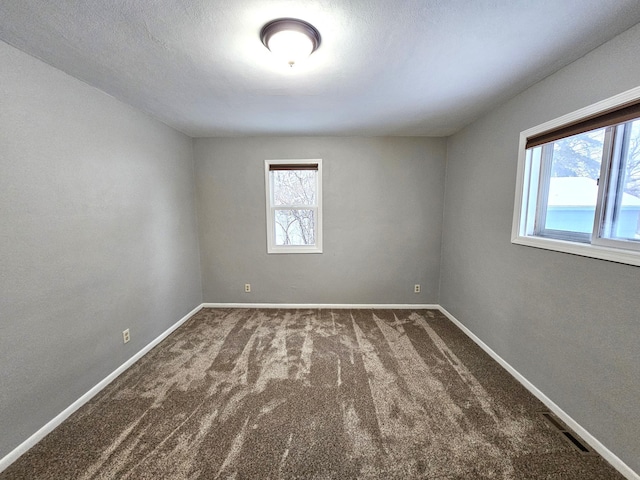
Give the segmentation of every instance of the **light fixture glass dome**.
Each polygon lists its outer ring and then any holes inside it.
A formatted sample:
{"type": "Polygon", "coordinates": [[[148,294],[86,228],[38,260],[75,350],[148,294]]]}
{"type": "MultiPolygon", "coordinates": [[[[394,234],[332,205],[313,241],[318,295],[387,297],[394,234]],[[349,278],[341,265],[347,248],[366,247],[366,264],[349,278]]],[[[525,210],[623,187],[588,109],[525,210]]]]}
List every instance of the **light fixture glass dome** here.
{"type": "Polygon", "coordinates": [[[289,18],[282,18],[270,22],[264,26],[261,32],[261,38],[264,45],[281,60],[292,67],[296,64],[305,59],[319,47],[320,43],[320,33],[310,24],[301,20],[289,18]]]}

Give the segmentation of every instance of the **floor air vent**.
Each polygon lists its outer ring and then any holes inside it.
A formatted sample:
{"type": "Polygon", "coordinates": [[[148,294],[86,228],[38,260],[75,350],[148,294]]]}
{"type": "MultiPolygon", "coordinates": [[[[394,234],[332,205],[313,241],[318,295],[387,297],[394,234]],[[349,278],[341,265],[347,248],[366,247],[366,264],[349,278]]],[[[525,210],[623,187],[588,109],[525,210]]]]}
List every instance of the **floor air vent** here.
{"type": "Polygon", "coordinates": [[[576,448],[579,452],[584,454],[588,454],[593,453],[587,445],[586,445],[563,425],[549,412],[540,412],[541,415],[561,434],[563,438],[576,448]]]}

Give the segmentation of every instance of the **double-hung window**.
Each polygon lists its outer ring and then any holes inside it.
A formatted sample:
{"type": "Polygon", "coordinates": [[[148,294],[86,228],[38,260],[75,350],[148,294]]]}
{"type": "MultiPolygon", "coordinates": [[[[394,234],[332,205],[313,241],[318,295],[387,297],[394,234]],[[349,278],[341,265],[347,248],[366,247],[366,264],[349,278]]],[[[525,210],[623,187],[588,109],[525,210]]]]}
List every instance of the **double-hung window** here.
{"type": "Polygon", "coordinates": [[[322,162],[319,158],[311,160],[265,160],[265,169],[267,232],[267,253],[322,253],[322,162]]]}
{"type": "Polygon", "coordinates": [[[515,243],[636,265],[640,265],[640,87],[548,123],[521,133],[517,183],[512,240],[515,243]]]}

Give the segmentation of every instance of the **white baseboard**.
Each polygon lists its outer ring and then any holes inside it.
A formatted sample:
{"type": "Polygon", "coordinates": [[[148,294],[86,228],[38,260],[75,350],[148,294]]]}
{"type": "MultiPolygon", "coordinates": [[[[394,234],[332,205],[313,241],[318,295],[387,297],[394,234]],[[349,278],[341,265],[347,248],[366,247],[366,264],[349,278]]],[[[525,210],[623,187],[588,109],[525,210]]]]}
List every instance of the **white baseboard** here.
{"type": "Polygon", "coordinates": [[[10,465],[110,383],[117,377],[191,317],[203,308],[276,308],[361,309],[438,309],[489,355],[554,413],[626,478],[630,480],[640,480],[640,476],[566,413],[550,399],[489,347],[457,319],[443,307],[437,304],[288,304],[266,303],[203,303],[194,309],[142,349],[81,397],[0,460],[0,473],[10,465]]]}
{"type": "Polygon", "coordinates": [[[82,406],[86,403],[138,360],[168,336],[179,327],[187,320],[204,307],[201,304],[186,315],[177,322],[162,333],[147,345],[101,381],[46,424],[24,441],[8,454],[0,460],[0,473],[7,468],[23,454],[36,444],[82,406]]]}
{"type": "Polygon", "coordinates": [[[507,362],[481,340],[469,329],[443,307],[439,305],[439,310],[471,339],[537,398],[551,411],[605,459],[626,478],[630,480],[640,480],[640,476],[564,411],[529,381],[507,362]]]}
{"type": "Polygon", "coordinates": [[[267,309],[271,308],[290,309],[440,309],[439,305],[435,304],[293,304],[271,303],[203,303],[202,308],[262,308],[267,309]]]}

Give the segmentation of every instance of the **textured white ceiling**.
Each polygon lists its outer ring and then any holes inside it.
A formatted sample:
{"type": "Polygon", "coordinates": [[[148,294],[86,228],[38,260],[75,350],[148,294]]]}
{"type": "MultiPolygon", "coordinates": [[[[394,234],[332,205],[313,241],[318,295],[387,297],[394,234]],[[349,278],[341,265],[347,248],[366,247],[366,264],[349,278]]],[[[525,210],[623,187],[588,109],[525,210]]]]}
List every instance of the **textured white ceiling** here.
{"type": "Polygon", "coordinates": [[[640,21],[640,0],[187,0],[1,0],[0,5],[0,39],[152,115],[171,126],[192,136],[286,135],[450,135],[487,110],[576,59],[640,21]],[[298,17],[312,23],[322,34],[322,45],[305,64],[290,69],[275,62],[258,37],[264,23],[282,16],[298,17]]]}

